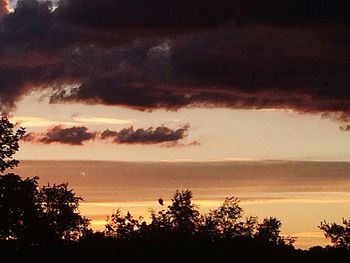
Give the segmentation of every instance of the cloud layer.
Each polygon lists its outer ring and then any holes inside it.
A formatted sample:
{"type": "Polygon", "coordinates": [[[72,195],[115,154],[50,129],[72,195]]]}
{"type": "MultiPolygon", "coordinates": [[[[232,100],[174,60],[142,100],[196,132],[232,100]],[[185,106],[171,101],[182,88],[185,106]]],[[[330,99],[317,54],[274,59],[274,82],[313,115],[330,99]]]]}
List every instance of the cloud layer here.
{"type": "MultiPolygon", "coordinates": [[[[67,128],[59,125],[48,129],[48,130],[42,133],[28,133],[23,139],[24,141],[37,143],[48,144],[55,143],[73,145],[82,145],[86,142],[95,140],[96,139],[107,141],[117,144],[161,144],[168,143],[164,146],[179,146],[185,144],[179,144],[179,141],[185,139],[188,135],[189,124],[187,124],[177,129],[172,129],[165,126],[161,126],[154,128],[152,127],[145,129],[140,128],[136,130],[132,127],[121,129],[120,131],[106,130],[99,132],[90,131],[87,127],[81,126],[75,126],[67,128]]],[[[187,145],[197,145],[197,142],[193,142],[187,145]]]]}
{"type": "Polygon", "coordinates": [[[35,142],[45,144],[57,143],[71,145],[82,145],[88,141],[94,140],[96,136],[96,132],[91,132],[85,127],[78,127],[74,126],[69,128],[66,128],[62,126],[56,126],[49,129],[45,132],[41,134],[32,133],[28,133],[28,134],[24,136],[23,140],[29,142],[35,142]]]}
{"type": "Polygon", "coordinates": [[[178,129],[174,130],[164,126],[153,128],[153,127],[146,129],[136,129],[135,131],[133,127],[127,128],[117,131],[106,130],[102,132],[101,137],[102,139],[113,138],[113,143],[126,144],[156,144],[166,142],[176,142],[186,137],[189,126],[190,125],[186,125],[178,129]]]}
{"type": "Polygon", "coordinates": [[[79,102],[90,104],[118,105],[141,110],[167,109],[174,110],[183,107],[223,107],[235,109],[292,109],[299,112],[320,114],[347,122],[350,116],[350,38],[348,32],[350,24],[350,2],[345,0],[295,1],[259,0],[185,1],[156,0],[152,1],[103,0],[62,0],[57,3],[58,7],[54,9],[51,3],[33,0],[20,0],[13,13],[6,14],[3,0],[0,3],[0,102],[4,109],[13,107],[18,99],[34,89],[46,89],[51,92],[51,103],[79,102]]]}

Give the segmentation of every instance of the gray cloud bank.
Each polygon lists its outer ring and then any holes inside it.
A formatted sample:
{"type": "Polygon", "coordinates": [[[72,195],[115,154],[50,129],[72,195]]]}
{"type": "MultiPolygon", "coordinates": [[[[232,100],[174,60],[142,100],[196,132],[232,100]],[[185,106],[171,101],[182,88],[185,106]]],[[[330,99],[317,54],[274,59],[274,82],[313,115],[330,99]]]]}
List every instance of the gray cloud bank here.
{"type": "Polygon", "coordinates": [[[0,1],[0,102],[4,109],[13,107],[18,99],[36,89],[50,90],[50,103],[76,103],[115,105],[141,110],[152,110],[161,109],[174,110],[184,107],[222,107],[234,109],[290,109],[303,113],[321,114],[344,122],[350,121],[350,36],[348,32],[350,25],[350,1],[340,0],[299,1],[257,0],[188,1],[148,0],[133,1],[125,0],[62,0],[57,2],[57,8],[52,8],[51,2],[31,0],[19,0],[14,11],[9,14],[4,1],[0,1]]]}
{"type": "MultiPolygon", "coordinates": [[[[23,139],[24,141],[29,142],[46,144],[56,143],[70,145],[84,145],[85,142],[92,141],[96,139],[104,141],[110,141],[116,144],[139,144],[143,145],[160,144],[166,143],[165,146],[182,146],[186,145],[178,142],[188,137],[188,130],[190,126],[187,124],[177,129],[172,129],[165,126],[161,126],[154,128],[152,127],[145,129],[140,128],[135,130],[133,127],[125,128],[118,131],[108,130],[108,129],[101,132],[91,131],[86,127],[82,126],[65,127],[61,126],[56,126],[49,129],[42,133],[28,133],[23,139]]],[[[197,145],[199,142],[192,142],[187,145],[197,145]]]]}

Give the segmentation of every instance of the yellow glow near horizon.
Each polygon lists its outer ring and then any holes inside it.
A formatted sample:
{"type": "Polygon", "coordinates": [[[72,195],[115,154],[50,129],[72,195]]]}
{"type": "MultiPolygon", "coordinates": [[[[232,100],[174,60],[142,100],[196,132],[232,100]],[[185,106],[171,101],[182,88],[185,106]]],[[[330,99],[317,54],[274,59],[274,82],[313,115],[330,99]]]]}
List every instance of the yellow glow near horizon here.
{"type": "Polygon", "coordinates": [[[9,119],[13,122],[16,123],[20,126],[31,128],[32,127],[47,127],[60,125],[69,126],[75,125],[75,123],[66,121],[62,121],[50,120],[47,118],[38,117],[28,116],[16,116],[9,119]]]}
{"type": "Polygon", "coordinates": [[[119,125],[124,124],[131,124],[135,122],[135,120],[127,120],[111,118],[94,117],[84,116],[72,116],[73,121],[69,121],[51,120],[48,118],[43,117],[27,116],[14,116],[9,119],[13,122],[17,123],[22,126],[29,127],[41,127],[61,125],[68,126],[80,125],[89,124],[115,124],[119,125]]]}
{"type": "MultiPolygon", "coordinates": [[[[128,210],[137,219],[140,215],[146,222],[150,222],[149,209],[159,210],[163,208],[153,201],[142,202],[136,201],[133,202],[101,202],[97,203],[85,202],[81,203],[81,210],[83,214],[86,213],[88,217],[92,219],[91,224],[92,229],[96,231],[103,231],[106,224],[106,218],[118,209],[120,209],[123,216],[128,210]]],[[[324,246],[329,244],[329,240],[324,237],[324,233],[315,225],[313,229],[309,226],[304,226],[297,222],[298,215],[293,212],[284,211],[282,214],[276,217],[282,220],[282,236],[292,236],[297,238],[295,245],[298,248],[306,249],[312,246],[319,245],[324,246]],[[286,221],[289,221],[286,225],[286,221]]],[[[279,211],[287,205],[307,206],[312,205],[326,205],[326,206],[338,203],[340,204],[344,202],[350,203],[350,200],[322,200],[295,199],[267,200],[243,201],[240,202],[244,211],[244,217],[250,215],[258,215],[259,221],[266,216],[266,212],[258,206],[262,204],[267,205],[270,209],[267,211],[279,211]]],[[[216,208],[222,204],[222,200],[195,200],[194,203],[198,205],[200,210],[205,213],[212,209],[216,208]]],[[[165,208],[169,202],[169,200],[165,200],[165,208]]]]}
{"type": "Polygon", "coordinates": [[[350,161],[350,146],[349,133],[340,131],[337,123],[327,119],[323,119],[317,115],[296,113],[290,110],[234,110],[218,108],[209,109],[197,108],[186,108],[175,111],[155,110],[151,112],[143,112],[116,106],[73,104],[48,104],[48,100],[43,98],[43,94],[30,94],[18,102],[16,110],[12,113],[14,120],[22,121],[23,126],[28,127],[27,132],[40,131],[47,126],[51,126],[59,124],[68,126],[83,125],[93,131],[106,129],[117,130],[128,127],[137,122],[137,128],[157,127],[163,125],[175,129],[186,123],[190,124],[188,136],[179,143],[188,144],[195,141],[200,145],[183,147],[159,147],[159,145],[117,145],[98,141],[88,142],[82,147],[74,147],[67,145],[42,145],[23,143],[17,158],[35,160],[50,159],[48,160],[67,159],[134,161],[186,161],[265,160],[269,159],[280,160],[319,160],[350,161]]]}
{"type": "Polygon", "coordinates": [[[124,124],[131,124],[135,122],[137,120],[129,120],[110,118],[104,117],[100,117],[82,116],[73,116],[72,119],[78,122],[82,123],[103,124],[115,124],[119,125],[124,124]]]}

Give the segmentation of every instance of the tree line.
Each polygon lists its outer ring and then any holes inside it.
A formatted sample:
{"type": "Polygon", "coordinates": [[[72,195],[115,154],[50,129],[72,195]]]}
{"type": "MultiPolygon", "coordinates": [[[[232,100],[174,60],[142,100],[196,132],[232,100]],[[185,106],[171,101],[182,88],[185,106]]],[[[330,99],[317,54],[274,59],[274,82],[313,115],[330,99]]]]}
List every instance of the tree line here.
{"type": "Polygon", "coordinates": [[[342,224],[323,222],[318,226],[334,246],[325,248],[315,247],[306,252],[297,250],[292,246],[297,238],[281,235],[281,221],[274,217],[264,218],[260,223],[256,216],[245,217],[236,197],[227,197],[220,206],[204,214],[200,213],[198,207],[192,200],[193,196],[191,190],[176,191],[169,206],[165,206],[162,199],[158,199],[161,209],[150,211],[150,221],[141,217],[135,218],[129,211],[124,216],[120,210],[107,217],[104,231],[94,232],[91,228],[89,219],[79,213],[79,203],[84,199],[76,196],[73,190],[69,188],[67,183],[39,186],[38,177],[24,179],[13,173],[5,173],[20,163],[12,157],[19,149],[19,142],[25,134],[25,129],[21,128],[15,130],[15,125],[10,122],[7,117],[2,117],[0,123],[0,251],[4,255],[11,255],[18,259],[38,250],[52,251],[56,249],[72,256],[75,252],[79,258],[85,255],[100,255],[101,251],[110,256],[117,254],[118,258],[131,259],[146,258],[153,262],[163,261],[164,257],[170,261],[182,255],[194,262],[201,257],[214,259],[235,257],[241,260],[269,258],[270,262],[313,262],[312,255],[321,263],[329,257],[341,260],[331,262],[340,262],[344,259],[350,259],[350,221],[345,219],[342,224]],[[228,250],[236,248],[233,256],[228,250]],[[83,250],[83,255],[77,252],[83,250]],[[307,261],[309,256],[312,261],[307,261]]]}

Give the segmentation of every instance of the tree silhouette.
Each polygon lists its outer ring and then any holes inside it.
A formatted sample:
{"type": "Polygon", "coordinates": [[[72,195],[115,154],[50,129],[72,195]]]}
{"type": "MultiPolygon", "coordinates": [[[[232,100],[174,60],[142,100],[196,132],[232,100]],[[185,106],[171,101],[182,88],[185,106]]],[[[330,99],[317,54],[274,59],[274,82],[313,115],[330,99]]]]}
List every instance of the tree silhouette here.
{"type": "Polygon", "coordinates": [[[218,235],[222,237],[231,237],[240,234],[239,226],[236,221],[243,216],[242,215],[243,209],[239,205],[239,200],[234,197],[229,197],[224,200],[222,205],[218,208],[209,212],[209,213],[202,216],[202,222],[201,231],[213,237],[218,235]]]}
{"type": "Polygon", "coordinates": [[[264,241],[267,241],[272,243],[279,244],[291,245],[295,242],[296,238],[290,236],[284,237],[283,238],[280,234],[281,230],[280,229],[282,225],[281,221],[274,217],[270,217],[268,218],[264,218],[262,223],[258,225],[256,236],[258,238],[264,241]]]}
{"type": "Polygon", "coordinates": [[[105,227],[106,228],[105,233],[107,236],[122,239],[129,239],[138,235],[141,228],[143,224],[143,218],[141,217],[138,219],[134,219],[130,212],[127,212],[126,216],[121,216],[121,212],[118,208],[116,212],[112,214],[112,216],[107,218],[107,223],[105,227]]]}
{"type": "MultiPolygon", "coordinates": [[[[64,240],[77,240],[88,228],[89,220],[81,216],[78,209],[79,203],[83,198],[76,197],[72,190],[68,188],[68,184],[50,185],[39,187],[38,182],[38,177],[23,179],[19,176],[12,173],[0,175],[0,240],[16,240],[20,245],[30,246],[34,246],[48,241],[57,242],[64,240]]],[[[14,125],[10,123],[7,117],[2,117],[0,121],[0,172],[4,172],[8,168],[12,168],[18,165],[19,161],[14,159],[13,156],[19,149],[19,140],[25,135],[25,129],[21,128],[14,132],[14,125]]]]}
{"type": "Polygon", "coordinates": [[[82,235],[88,231],[89,220],[81,216],[78,209],[79,203],[82,199],[80,197],[76,197],[72,190],[67,188],[67,184],[38,187],[38,178],[26,179],[21,179],[18,175],[12,174],[0,175],[0,240],[17,240],[21,245],[30,246],[46,243],[54,244],[64,241],[70,241],[79,239],[82,235]]]}
{"type": "Polygon", "coordinates": [[[13,155],[19,150],[19,141],[25,134],[25,128],[20,128],[14,132],[14,124],[11,123],[6,116],[2,116],[0,123],[0,172],[4,172],[8,168],[13,168],[18,165],[19,161],[15,159],[13,159],[13,155]]]}
{"type": "Polygon", "coordinates": [[[320,224],[319,228],[324,231],[324,233],[325,237],[330,239],[331,242],[335,247],[342,248],[350,249],[350,220],[343,219],[343,225],[342,225],[335,223],[328,223],[325,221],[320,224]]]}
{"type": "MultiPolygon", "coordinates": [[[[12,173],[0,175],[0,240],[28,240],[35,231],[32,231],[37,221],[40,208],[36,203],[38,182],[37,183],[38,177],[22,180],[19,176],[12,173]]],[[[15,125],[11,123],[6,116],[2,116],[0,120],[0,172],[3,173],[8,168],[12,169],[18,165],[19,161],[13,158],[13,156],[19,149],[19,141],[25,134],[25,129],[21,128],[14,130],[15,125]]]]}
{"type": "Polygon", "coordinates": [[[282,226],[281,221],[274,217],[270,217],[268,218],[264,218],[262,223],[258,225],[257,233],[256,235],[257,237],[270,242],[277,243],[278,243],[280,234],[280,230],[281,226],[282,226]]]}
{"type": "Polygon", "coordinates": [[[88,230],[89,220],[86,218],[81,216],[79,210],[79,202],[83,200],[81,197],[76,197],[72,189],[68,189],[68,183],[55,185],[54,183],[52,186],[50,184],[41,187],[37,197],[41,208],[42,216],[46,225],[48,238],[54,241],[67,240],[77,240],[88,230]]]}
{"type": "Polygon", "coordinates": [[[40,210],[40,206],[37,202],[37,191],[38,183],[36,178],[22,180],[18,175],[12,174],[8,174],[0,176],[0,239],[5,240],[28,240],[32,238],[33,230],[38,222],[40,210]]]}
{"type": "Polygon", "coordinates": [[[181,192],[177,190],[174,195],[172,199],[171,198],[172,204],[168,208],[167,212],[169,219],[170,223],[174,229],[174,230],[187,233],[193,233],[196,228],[196,224],[199,218],[199,213],[197,209],[197,206],[192,203],[192,198],[193,196],[190,190],[181,191],[181,192]]]}
{"type": "MultiPolygon", "coordinates": [[[[112,216],[107,218],[107,222],[105,232],[107,236],[119,239],[145,238],[153,240],[158,239],[163,240],[172,236],[183,237],[200,237],[212,241],[216,241],[224,239],[228,239],[243,238],[252,240],[255,239],[260,242],[278,245],[285,245],[290,246],[295,242],[295,238],[289,236],[285,237],[280,235],[281,221],[274,217],[266,218],[259,224],[257,216],[250,216],[241,221],[243,210],[239,205],[239,200],[235,197],[226,198],[221,206],[216,209],[208,211],[209,213],[201,215],[198,210],[198,206],[192,202],[192,193],[190,190],[180,191],[177,190],[171,200],[171,204],[165,209],[157,210],[150,210],[151,214],[151,221],[148,225],[142,218],[136,219],[128,212],[126,216],[122,216],[119,209],[112,216]]],[[[163,202],[159,204],[163,206],[163,202]]]]}

